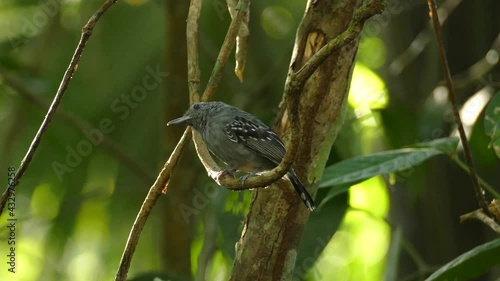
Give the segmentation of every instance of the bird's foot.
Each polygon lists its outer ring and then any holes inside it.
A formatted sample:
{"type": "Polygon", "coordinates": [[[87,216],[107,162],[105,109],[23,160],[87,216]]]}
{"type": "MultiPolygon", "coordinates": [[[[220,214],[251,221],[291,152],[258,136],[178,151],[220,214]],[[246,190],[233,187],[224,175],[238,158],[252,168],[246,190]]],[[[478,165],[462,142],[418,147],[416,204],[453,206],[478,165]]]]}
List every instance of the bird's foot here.
{"type": "Polygon", "coordinates": [[[224,170],[218,173],[217,177],[217,181],[219,182],[221,178],[227,175],[231,175],[231,176],[236,178],[235,174],[236,170],[237,169],[228,169],[224,170]]]}
{"type": "Polygon", "coordinates": [[[239,182],[242,184],[244,184],[247,179],[251,177],[253,177],[257,175],[255,172],[250,172],[252,173],[249,173],[239,178],[239,182]]]}

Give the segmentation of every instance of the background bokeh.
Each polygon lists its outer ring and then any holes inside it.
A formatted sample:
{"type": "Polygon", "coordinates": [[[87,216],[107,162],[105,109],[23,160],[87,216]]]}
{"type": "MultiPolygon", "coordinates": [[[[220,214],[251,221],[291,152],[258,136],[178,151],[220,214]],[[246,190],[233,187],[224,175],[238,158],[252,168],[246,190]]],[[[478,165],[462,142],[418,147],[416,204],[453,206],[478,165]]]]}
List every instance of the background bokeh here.
{"type": "MultiPolygon", "coordinates": [[[[125,0],[113,5],[96,26],[66,95],[16,193],[16,274],[7,272],[7,215],[0,217],[0,280],[111,280],[114,276],[131,227],[148,189],[179,138],[183,128],[166,128],[166,122],[181,115],[188,106],[186,68],[185,23],[189,1],[125,0]]],[[[333,199],[336,204],[312,214],[301,247],[294,277],[309,280],[382,280],[388,269],[396,266],[396,280],[420,280],[453,258],[495,237],[492,231],[477,222],[459,224],[458,216],[478,208],[468,175],[447,157],[440,156],[402,173],[376,177],[361,183],[333,199]],[[389,249],[399,249],[398,255],[389,255],[389,249]]],[[[392,0],[384,14],[368,21],[363,32],[352,79],[346,120],[330,156],[329,163],[456,134],[442,79],[442,71],[425,1],[392,0]]],[[[80,37],[82,27],[103,1],[97,0],[1,0],[0,5],[0,178],[5,188],[8,166],[18,167],[46,112],[80,37]]],[[[227,280],[231,268],[234,250],[250,200],[249,192],[230,192],[217,186],[205,173],[191,145],[184,155],[166,194],[157,203],[144,229],[128,275],[135,280],[151,280],[155,276],[177,280],[227,280]]],[[[462,112],[469,135],[475,164],[480,175],[497,189],[500,182],[500,162],[488,144],[491,140],[484,134],[483,111],[488,101],[500,87],[499,57],[500,47],[500,2],[494,0],[476,1],[442,0],[443,35],[460,103],[469,105],[462,112]]],[[[249,111],[271,125],[281,99],[296,30],[304,11],[305,1],[271,0],[252,2],[250,10],[250,45],[243,84],[233,75],[234,59],[229,62],[215,98],[249,111]]],[[[206,0],[203,4],[199,25],[201,84],[206,84],[230,20],[224,0],[206,0]]],[[[495,280],[500,274],[498,268],[476,280],[495,280]]]]}

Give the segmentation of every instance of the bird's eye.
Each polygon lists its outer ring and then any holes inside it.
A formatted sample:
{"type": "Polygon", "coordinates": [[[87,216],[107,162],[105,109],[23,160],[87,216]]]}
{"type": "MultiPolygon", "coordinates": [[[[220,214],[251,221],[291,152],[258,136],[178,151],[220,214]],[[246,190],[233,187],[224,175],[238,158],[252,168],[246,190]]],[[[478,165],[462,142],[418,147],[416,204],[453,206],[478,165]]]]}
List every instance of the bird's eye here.
{"type": "Polygon", "coordinates": [[[200,108],[200,104],[194,104],[193,107],[194,110],[198,110],[200,108]]]}

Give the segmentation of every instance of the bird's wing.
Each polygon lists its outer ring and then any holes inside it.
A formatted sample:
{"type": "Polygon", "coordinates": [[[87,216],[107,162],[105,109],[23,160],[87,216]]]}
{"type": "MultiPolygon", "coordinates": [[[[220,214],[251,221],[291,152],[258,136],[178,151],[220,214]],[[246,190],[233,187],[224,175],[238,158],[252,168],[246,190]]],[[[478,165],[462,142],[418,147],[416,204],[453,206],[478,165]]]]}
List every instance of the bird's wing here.
{"type": "Polygon", "coordinates": [[[277,165],[281,162],[285,154],[286,150],[284,145],[277,135],[268,127],[258,121],[255,121],[249,118],[237,116],[225,127],[225,131],[228,137],[231,141],[240,143],[252,149],[262,156],[270,160],[277,165]]]}

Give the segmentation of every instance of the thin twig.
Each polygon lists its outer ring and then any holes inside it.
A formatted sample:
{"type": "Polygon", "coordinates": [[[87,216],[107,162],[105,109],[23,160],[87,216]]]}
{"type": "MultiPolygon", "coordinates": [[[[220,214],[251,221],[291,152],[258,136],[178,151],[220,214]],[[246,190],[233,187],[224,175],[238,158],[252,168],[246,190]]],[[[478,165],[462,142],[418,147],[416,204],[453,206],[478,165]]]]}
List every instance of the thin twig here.
{"type": "Polygon", "coordinates": [[[199,92],[200,74],[199,62],[198,57],[198,21],[202,4],[202,0],[192,0],[189,9],[186,27],[187,54],[188,74],[188,83],[190,104],[194,103],[199,102],[200,98],[199,92]]]}
{"type": "Polygon", "coordinates": [[[474,188],[479,205],[485,214],[491,217],[483,191],[479,183],[478,177],[472,160],[470,149],[458,108],[453,84],[448,64],[446,53],[442,39],[441,31],[439,21],[436,5],[434,0],[428,0],[428,4],[431,18],[433,23],[441,61],[448,89],[448,97],[452,106],[455,119],[458,129],[461,141],[463,146],[467,164],[468,164],[474,188]]]}
{"type": "MultiPolygon", "coordinates": [[[[155,177],[147,167],[132,157],[115,142],[105,134],[102,134],[102,139],[99,145],[101,147],[105,150],[113,157],[124,165],[144,183],[148,185],[155,180],[155,177]]],[[[49,101],[40,96],[31,89],[22,84],[20,81],[8,73],[4,69],[0,68],[0,75],[3,79],[4,83],[13,89],[21,96],[33,104],[44,110],[49,106],[49,101]]],[[[97,129],[86,121],[73,114],[70,112],[65,111],[61,108],[56,113],[57,116],[80,132],[85,131],[92,131],[97,129]]]]}
{"type": "Polygon", "coordinates": [[[484,211],[480,210],[477,210],[473,212],[468,214],[466,214],[461,216],[460,219],[461,222],[466,220],[475,219],[476,219],[482,222],[487,225],[494,231],[499,234],[500,234],[500,226],[491,218],[484,214],[484,211]]]}
{"type": "MultiPolygon", "coordinates": [[[[494,188],[494,187],[487,182],[482,178],[479,176],[478,175],[479,182],[483,188],[489,192],[493,197],[500,199],[500,195],[494,188]]],[[[455,155],[456,156],[451,157],[452,160],[461,168],[467,173],[470,175],[470,170],[468,166],[455,155]]]]}
{"type": "Polygon", "coordinates": [[[467,220],[475,219],[480,221],[487,225],[488,226],[494,231],[499,234],[500,234],[500,225],[496,222],[494,218],[495,218],[500,221],[500,201],[498,200],[493,200],[489,206],[488,208],[493,216],[489,217],[480,209],[474,211],[460,216],[460,221],[461,223],[467,220]]]}
{"type": "Polygon", "coordinates": [[[0,215],[2,214],[8,198],[8,194],[14,192],[17,185],[29,166],[45,132],[48,128],[53,117],[66,91],[77,68],[78,62],[97,22],[101,17],[117,0],[107,0],[92,16],[83,28],[80,40],[74,54],[66,71],[50,107],[25,156],[22,161],[13,180],[7,187],[0,200],[0,215]]]}
{"type": "Polygon", "coordinates": [[[236,36],[238,35],[241,24],[245,16],[248,6],[249,0],[240,0],[236,7],[237,14],[232,20],[225,38],[220,51],[214,67],[201,100],[206,101],[210,100],[215,92],[222,76],[223,72],[222,70],[224,69],[229,56],[234,48],[236,40],[236,36]]]}
{"type": "MultiPolygon", "coordinates": [[[[243,82],[243,75],[246,63],[248,47],[249,27],[249,23],[250,13],[249,9],[248,9],[241,24],[236,41],[235,59],[236,63],[234,71],[240,82],[243,82]]],[[[232,19],[236,16],[236,7],[238,0],[226,0],[229,12],[232,19]]]]}
{"type": "Polygon", "coordinates": [[[143,228],[152,209],[156,203],[162,192],[163,187],[167,185],[174,168],[177,164],[184,148],[190,140],[191,130],[186,129],[183,135],[159,174],[155,182],[151,187],[147,195],[135,220],[128,238],[125,249],[122,255],[119,267],[114,281],[122,281],[126,280],[127,275],[133,255],[141,234],[143,228]]]}

